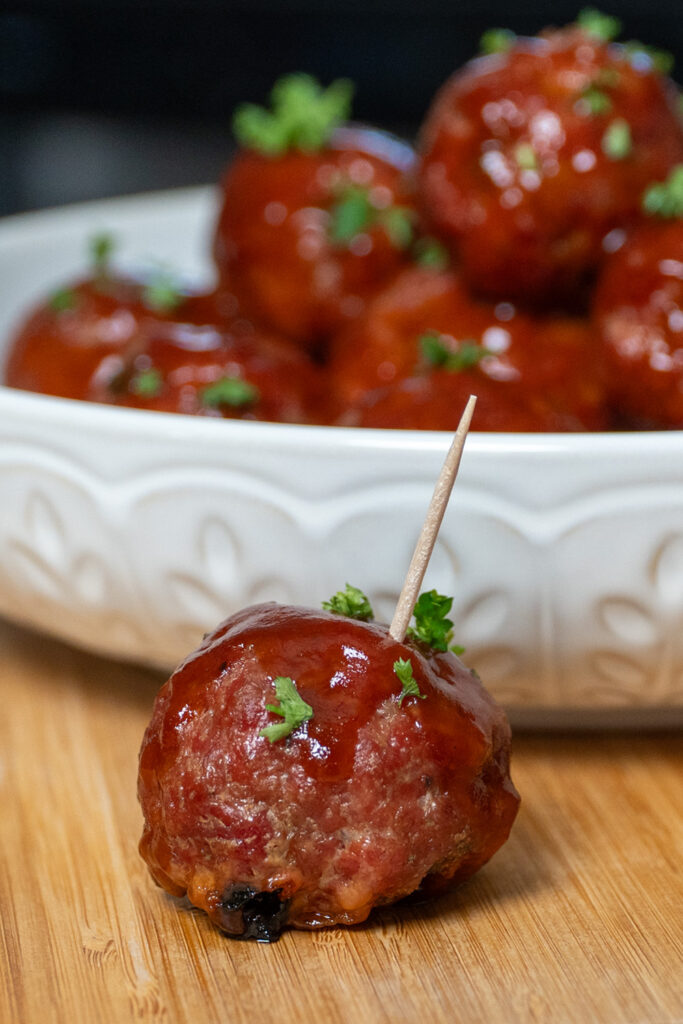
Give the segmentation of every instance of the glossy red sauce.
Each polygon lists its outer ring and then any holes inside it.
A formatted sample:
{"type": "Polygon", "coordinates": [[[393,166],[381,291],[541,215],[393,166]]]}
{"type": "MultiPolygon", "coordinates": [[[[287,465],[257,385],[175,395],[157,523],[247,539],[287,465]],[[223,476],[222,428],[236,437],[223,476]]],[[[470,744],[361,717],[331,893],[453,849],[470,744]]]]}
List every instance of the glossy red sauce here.
{"type": "Polygon", "coordinates": [[[103,277],[90,277],[69,285],[41,303],[24,321],[15,337],[6,369],[5,379],[10,386],[69,398],[87,399],[90,378],[103,358],[120,353],[141,339],[150,312],[142,302],[142,288],[139,282],[125,277],[107,275],[103,277]]]}
{"type": "Polygon", "coordinates": [[[175,895],[185,892],[225,930],[240,931],[239,921],[225,906],[237,885],[259,894],[275,894],[286,904],[289,923],[302,927],[364,920],[374,905],[393,901],[422,885],[433,891],[473,873],[507,838],[519,801],[509,777],[509,729],[504,715],[471,672],[452,655],[389,638],[388,627],[304,608],[266,604],[244,609],[223,623],[183,662],[159,693],[140,753],[139,794],[146,823],[140,849],[156,880],[175,895]],[[271,743],[260,730],[281,720],[265,706],[276,701],[274,679],[288,675],[314,716],[283,739],[271,743]],[[408,696],[400,703],[402,687],[393,667],[398,658],[409,659],[422,697],[408,696]]]}
{"type": "Polygon", "coordinates": [[[240,152],[225,174],[222,185],[222,205],[215,237],[215,257],[224,287],[233,293],[243,315],[254,316],[274,330],[311,347],[362,311],[369,296],[407,259],[404,249],[394,242],[381,222],[369,225],[347,242],[335,242],[330,235],[332,208],[350,186],[365,190],[378,212],[392,207],[411,208],[414,203],[406,177],[413,161],[411,148],[383,133],[366,128],[354,127],[340,130],[329,147],[318,153],[289,152],[274,159],[251,151],[240,152]]]}
{"type": "Polygon", "coordinates": [[[641,226],[604,267],[598,282],[594,298],[594,319],[603,342],[608,373],[610,399],[622,418],[636,426],[683,429],[683,220],[663,221],[652,218],[651,223],[641,226]]]}
{"type": "Polygon", "coordinates": [[[676,109],[677,93],[671,82],[653,70],[633,64],[622,47],[606,45],[574,27],[516,43],[509,52],[471,61],[441,88],[425,121],[421,135],[420,198],[427,219],[452,246],[471,285],[483,292],[508,298],[521,297],[534,302],[571,295],[602,258],[602,240],[610,230],[639,214],[642,191],[653,181],[665,179],[669,169],[683,158],[683,129],[676,109]],[[628,144],[620,156],[614,130],[614,124],[627,123],[628,144]],[[595,99],[596,91],[604,98],[596,111],[595,99]]]}
{"type": "Polygon", "coordinates": [[[403,272],[369,304],[367,314],[333,341],[329,366],[333,394],[342,413],[342,422],[363,425],[445,430],[457,425],[456,413],[471,392],[482,399],[473,424],[474,429],[543,430],[598,430],[608,425],[596,332],[585,318],[524,312],[509,302],[489,303],[473,298],[456,272],[415,268],[403,272]],[[445,347],[456,351],[460,344],[473,342],[488,353],[471,369],[433,372],[419,341],[426,335],[436,336],[445,347]],[[360,402],[360,414],[352,407],[360,402]]]}

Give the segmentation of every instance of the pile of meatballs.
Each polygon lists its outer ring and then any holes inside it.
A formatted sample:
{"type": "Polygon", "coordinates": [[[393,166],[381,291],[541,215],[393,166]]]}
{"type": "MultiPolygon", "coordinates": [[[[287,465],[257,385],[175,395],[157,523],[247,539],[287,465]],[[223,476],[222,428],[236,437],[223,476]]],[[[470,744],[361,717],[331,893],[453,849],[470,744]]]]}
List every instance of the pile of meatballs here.
{"type": "Polygon", "coordinates": [[[486,33],[482,53],[456,72],[434,97],[414,147],[382,131],[350,121],[351,86],[341,79],[324,89],[306,75],[291,75],[275,84],[268,107],[244,106],[234,116],[239,150],[224,175],[213,245],[217,286],[201,295],[166,278],[137,279],[114,268],[105,244],[99,244],[91,274],[58,290],[29,315],[14,339],[5,379],[13,387],[121,406],[244,419],[351,426],[453,430],[468,395],[477,394],[474,430],[583,431],[683,428],[683,113],[667,55],[636,43],[615,41],[620,28],[614,19],[587,10],[573,24],[525,39],[503,31],[486,33]]]}

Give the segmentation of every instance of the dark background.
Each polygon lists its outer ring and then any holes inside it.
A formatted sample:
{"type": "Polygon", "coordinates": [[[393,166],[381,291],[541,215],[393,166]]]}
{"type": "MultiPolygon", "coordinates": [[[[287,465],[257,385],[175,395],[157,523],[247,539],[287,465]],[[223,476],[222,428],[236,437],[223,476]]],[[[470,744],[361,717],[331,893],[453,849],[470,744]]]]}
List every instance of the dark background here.
{"type": "MultiPolygon", "coordinates": [[[[451,72],[476,52],[482,31],[493,25],[530,35],[549,23],[562,24],[573,20],[584,3],[522,3],[514,7],[490,1],[457,4],[457,0],[187,0],[152,0],[26,0],[0,5],[0,215],[97,197],[214,181],[231,153],[230,116],[235,104],[246,99],[263,103],[274,80],[284,72],[305,69],[326,82],[343,75],[356,82],[354,115],[412,136],[436,88],[451,72]]],[[[683,2],[624,1],[598,4],[601,10],[618,15],[624,23],[623,38],[635,38],[674,52],[679,76],[683,67],[683,2]]]]}

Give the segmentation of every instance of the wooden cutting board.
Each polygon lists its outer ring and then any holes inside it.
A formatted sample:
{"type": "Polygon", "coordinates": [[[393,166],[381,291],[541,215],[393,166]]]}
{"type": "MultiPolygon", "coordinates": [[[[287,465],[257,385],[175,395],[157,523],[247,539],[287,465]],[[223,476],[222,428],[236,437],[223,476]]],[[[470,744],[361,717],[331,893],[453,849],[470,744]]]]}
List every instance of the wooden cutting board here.
{"type": "Polygon", "coordinates": [[[135,797],[137,752],[160,676],[106,661],[0,622],[0,1024],[114,1024],[132,1021],[330,1024],[341,1022],[487,1022],[577,1022],[581,1024],[672,1024],[683,1019],[683,884],[681,880],[683,744],[676,734],[529,734],[516,736],[512,771],[524,802],[510,841],[478,876],[453,894],[432,904],[383,910],[365,927],[288,934],[273,946],[229,941],[186,904],[168,897],[153,885],[136,849],[142,823],[135,797]]]}

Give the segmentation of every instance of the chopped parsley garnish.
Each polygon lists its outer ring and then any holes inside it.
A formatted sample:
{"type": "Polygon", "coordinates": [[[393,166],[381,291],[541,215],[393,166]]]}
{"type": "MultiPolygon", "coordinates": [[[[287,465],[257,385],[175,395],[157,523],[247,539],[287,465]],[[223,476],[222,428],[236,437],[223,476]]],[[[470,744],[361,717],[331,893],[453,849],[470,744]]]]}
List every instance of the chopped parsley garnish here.
{"type": "Polygon", "coordinates": [[[328,229],[328,236],[333,245],[348,245],[354,238],[378,225],[383,228],[393,246],[400,250],[408,248],[412,242],[414,234],[413,226],[414,212],[407,207],[395,206],[380,209],[372,203],[370,189],[353,184],[348,184],[340,192],[330,209],[330,221],[328,229]]]}
{"type": "Polygon", "coordinates": [[[413,611],[415,626],[407,628],[407,636],[414,640],[418,640],[439,651],[448,651],[453,631],[453,622],[446,617],[452,606],[453,598],[441,595],[435,589],[420,595],[413,611]]]}
{"type": "Polygon", "coordinates": [[[148,308],[156,312],[163,313],[170,312],[176,309],[184,300],[182,289],[176,277],[169,270],[161,269],[153,274],[143,290],[143,302],[148,308]]]}
{"type": "Polygon", "coordinates": [[[285,738],[306,721],[312,719],[314,714],[313,708],[301,698],[291,677],[275,677],[274,683],[276,697],[280,703],[278,705],[270,704],[265,705],[267,710],[283,718],[282,722],[272,724],[261,729],[258,735],[266,738],[273,743],[285,738]]]}
{"type": "Polygon", "coordinates": [[[140,397],[147,398],[153,398],[158,396],[161,392],[163,379],[159,370],[155,368],[149,368],[139,372],[132,377],[129,384],[129,388],[130,392],[140,397]]]}
{"type": "Polygon", "coordinates": [[[368,189],[353,185],[348,185],[333,205],[330,211],[331,218],[328,233],[331,243],[341,245],[348,244],[352,239],[372,226],[376,216],[377,212],[370,202],[368,189]]]}
{"type": "Polygon", "coordinates": [[[514,156],[516,162],[521,171],[537,171],[539,166],[537,154],[531,144],[522,142],[515,147],[514,156]]]}
{"type": "Polygon", "coordinates": [[[609,96],[597,83],[593,82],[584,88],[581,92],[577,101],[576,106],[577,112],[587,116],[597,116],[608,113],[612,108],[612,101],[609,96]]]}
{"type": "Polygon", "coordinates": [[[291,149],[314,153],[323,148],[329,141],[337,127],[349,118],[353,91],[353,84],[345,79],[338,79],[325,89],[311,76],[306,74],[289,74],[277,81],[270,94],[271,110],[252,104],[243,104],[236,109],[233,119],[233,131],[240,144],[268,156],[279,156],[291,149]]]}
{"type": "Polygon", "coordinates": [[[514,45],[516,41],[516,34],[509,29],[493,28],[484,32],[480,39],[479,48],[481,53],[487,55],[508,52],[514,45]]]}
{"type": "Polygon", "coordinates": [[[49,300],[49,306],[52,311],[59,313],[74,309],[78,302],[78,295],[74,290],[67,288],[63,288],[54,292],[49,300]]]}
{"type": "Polygon", "coordinates": [[[632,152],[633,145],[630,124],[624,118],[616,118],[609,124],[602,137],[601,144],[604,153],[610,160],[619,161],[626,159],[632,152]]]}
{"type": "Polygon", "coordinates": [[[473,368],[485,357],[492,353],[487,349],[470,338],[458,343],[457,348],[452,348],[445,344],[440,335],[434,332],[429,332],[419,337],[419,344],[424,361],[432,368],[442,368],[452,372],[457,372],[473,368]]]}
{"type": "Polygon", "coordinates": [[[622,50],[629,61],[636,68],[642,70],[653,70],[663,75],[669,75],[672,71],[675,63],[675,59],[672,53],[632,40],[620,44],[622,50]]]}
{"type": "Polygon", "coordinates": [[[327,601],[322,602],[322,609],[362,621],[368,621],[374,619],[374,613],[368,598],[361,590],[347,583],[344,591],[338,591],[327,601]]]}
{"type": "Polygon", "coordinates": [[[378,219],[385,231],[392,245],[399,250],[407,249],[411,245],[414,235],[413,221],[414,217],[413,211],[406,207],[392,206],[378,214],[378,219]]]}
{"type": "Polygon", "coordinates": [[[669,219],[683,218],[683,163],[673,168],[665,182],[652,184],[644,193],[642,201],[642,207],[645,213],[669,219]]]}
{"type": "Polygon", "coordinates": [[[113,236],[108,233],[99,233],[90,239],[89,246],[91,261],[96,274],[101,277],[107,276],[111,257],[115,244],[113,236]]]}
{"type": "Polygon", "coordinates": [[[398,702],[400,707],[406,696],[414,696],[424,700],[426,696],[420,692],[417,682],[414,677],[412,664],[409,659],[398,659],[393,663],[393,668],[395,673],[402,685],[402,690],[398,702]]]}
{"type": "Polygon", "coordinates": [[[577,19],[578,26],[595,39],[605,43],[610,42],[616,38],[622,30],[622,24],[619,18],[605,14],[593,8],[587,8],[581,11],[577,19]]]}
{"type": "Polygon", "coordinates": [[[419,266],[436,270],[444,270],[449,266],[450,260],[448,252],[444,245],[436,239],[429,237],[425,237],[416,240],[413,251],[415,263],[419,266]]]}
{"type": "Polygon", "coordinates": [[[200,397],[201,403],[206,407],[214,407],[218,408],[223,405],[235,408],[256,404],[260,396],[257,388],[244,379],[237,377],[224,376],[202,390],[200,397]]]}

